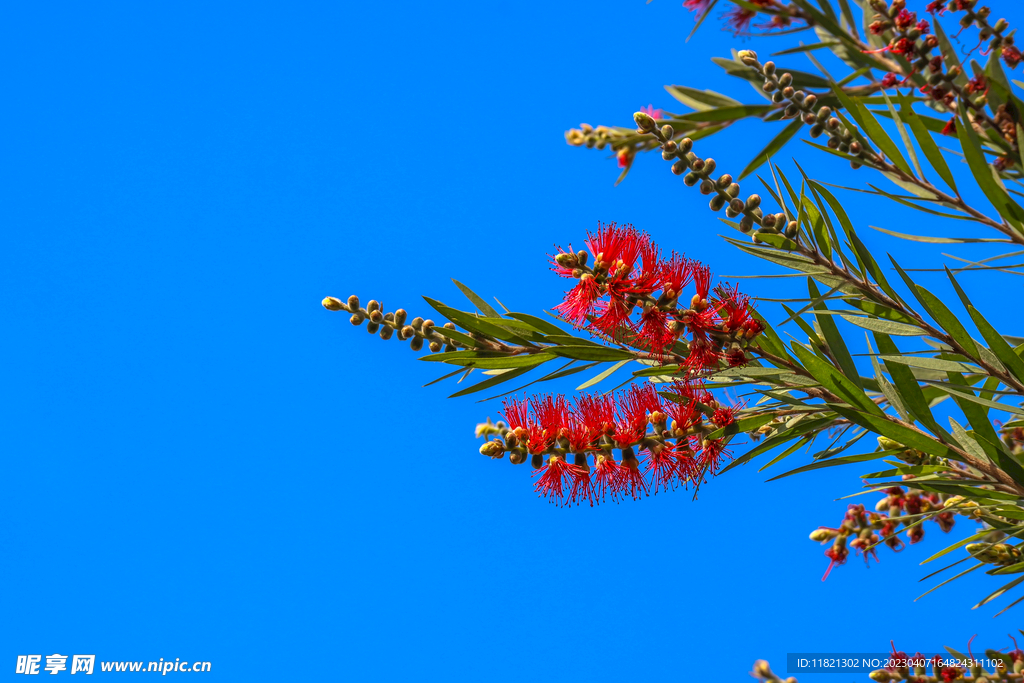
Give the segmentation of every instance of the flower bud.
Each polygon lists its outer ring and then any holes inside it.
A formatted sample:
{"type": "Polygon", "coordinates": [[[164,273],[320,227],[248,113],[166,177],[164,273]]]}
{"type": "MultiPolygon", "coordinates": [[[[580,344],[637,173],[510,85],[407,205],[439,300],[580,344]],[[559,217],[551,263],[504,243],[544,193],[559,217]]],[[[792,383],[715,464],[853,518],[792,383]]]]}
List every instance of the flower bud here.
{"type": "Polygon", "coordinates": [[[676,161],[671,167],[672,171],[675,175],[681,175],[687,171],[688,165],[687,161],[681,158],[676,161]]]}
{"type": "Polygon", "coordinates": [[[410,343],[410,349],[415,352],[421,351],[424,342],[422,337],[414,336],[410,343]]]}
{"type": "Polygon", "coordinates": [[[785,88],[791,86],[793,79],[792,74],[788,72],[780,74],[779,81],[780,85],[785,88]]]}
{"type": "Polygon", "coordinates": [[[367,325],[366,329],[369,334],[376,334],[381,326],[378,323],[370,322],[367,325]]]}
{"type": "Polygon", "coordinates": [[[720,189],[724,189],[729,186],[732,182],[732,176],[729,174],[724,174],[720,176],[716,182],[716,186],[720,189]]]}
{"type": "Polygon", "coordinates": [[[761,197],[757,194],[752,194],[748,196],[745,205],[746,210],[752,210],[756,208],[760,205],[761,201],[761,197]]]}
{"type": "Polygon", "coordinates": [[[392,336],[394,332],[394,328],[389,326],[382,326],[379,335],[383,341],[389,340],[392,336]]]}
{"type": "Polygon", "coordinates": [[[711,175],[714,171],[716,167],[716,161],[712,158],[708,158],[704,160],[705,165],[704,168],[704,175],[711,175]]]}
{"type": "Polygon", "coordinates": [[[578,264],[578,260],[576,254],[570,253],[560,253],[555,256],[555,262],[560,266],[567,268],[576,268],[578,264]]]}
{"type": "Polygon", "coordinates": [[[817,102],[817,96],[812,93],[807,95],[803,102],[806,109],[812,109],[816,106],[817,102]]]}
{"type": "Polygon", "coordinates": [[[776,71],[776,66],[773,61],[769,61],[764,64],[762,69],[764,73],[770,76],[776,71]]]}
{"type": "Polygon", "coordinates": [[[740,191],[740,187],[738,183],[731,183],[725,190],[726,194],[730,197],[734,198],[739,196],[740,191]]]}
{"type": "Polygon", "coordinates": [[[691,151],[693,144],[692,140],[687,137],[678,141],[678,150],[680,154],[685,154],[691,151]]]}
{"type": "Polygon", "coordinates": [[[754,220],[750,216],[744,215],[739,224],[739,228],[742,232],[747,233],[752,229],[754,224],[754,220]]]}
{"type": "Polygon", "coordinates": [[[650,132],[656,129],[656,124],[653,118],[649,115],[643,112],[636,112],[634,115],[634,120],[638,128],[639,129],[644,132],[650,132]]]}
{"type": "Polygon", "coordinates": [[[823,543],[834,539],[838,534],[838,532],[832,529],[822,528],[813,530],[808,538],[813,541],[823,543]]]}
{"type": "Polygon", "coordinates": [[[768,679],[772,677],[772,673],[768,662],[764,660],[757,660],[755,663],[753,672],[756,677],[763,679],[768,679]]]}
{"type": "Polygon", "coordinates": [[[403,309],[397,309],[394,313],[394,321],[396,326],[400,327],[404,325],[407,316],[407,312],[403,309]]]}
{"type": "Polygon", "coordinates": [[[799,226],[797,221],[790,221],[787,226],[785,230],[785,236],[791,239],[796,237],[799,233],[799,226]]]}
{"type": "Polygon", "coordinates": [[[479,452],[482,454],[495,459],[503,457],[505,450],[504,444],[499,440],[491,440],[486,442],[480,447],[479,452]]]}
{"type": "Polygon", "coordinates": [[[870,678],[877,683],[888,683],[892,678],[888,670],[883,669],[879,669],[869,673],[869,678],[870,678]]]}
{"type": "Polygon", "coordinates": [[[676,134],[672,126],[666,123],[661,129],[662,136],[670,140],[676,134]]]}
{"type": "Polygon", "coordinates": [[[384,320],[384,316],[379,309],[375,309],[369,312],[369,317],[370,321],[374,323],[380,323],[384,320]]]}
{"type": "Polygon", "coordinates": [[[515,465],[523,464],[526,460],[526,453],[519,449],[512,449],[509,454],[509,459],[512,464],[515,465]]]}
{"type": "Polygon", "coordinates": [[[700,180],[699,176],[693,173],[687,173],[683,178],[684,183],[689,187],[696,185],[700,180]]]}
{"type": "Polygon", "coordinates": [[[372,312],[380,309],[381,307],[379,302],[375,300],[371,300],[366,304],[366,309],[368,313],[372,313],[372,312]]]}
{"type": "Polygon", "coordinates": [[[442,348],[442,343],[437,341],[431,341],[428,347],[431,352],[434,353],[440,352],[442,348]]]}
{"type": "Polygon", "coordinates": [[[744,64],[751,67],[755,67],[759,65],[756,52],[752,50],[742,50],[737,53],[737,58],[744,64]]]}
{"type": "Polygon", "coordinates": [[[345,308],[344,304],[337,298],[328,296],[322,300],[322,304],[325,309],[332,311],[344,310],[345,308]]]}
{"type": "Polygon", "coordinates": [[[705,179],[701,181],[699,189],[701,193],[706,195],[711,194],[714,190],[714,184],[709,180],[705,179]]]}
{"type": "Polygon", "coordinates": [[[746,206],[745,202],[739,198],[735,198],[730,201],[730,207],[737,215],[742,212],[746,206]]]}
{"type": "Polygon", "coordinates": [[[544,458],[542,453],[535,453],[531,455],[531,465],[533,469],[537,470],[542,468],[544,464],[544,458]]]}
{"type": "Polygon", "coordinates": [[[709,201],[709,206],[711,210],[716,212],[721,210],[725,204],[725,198],[721,195],[717,194],[709,201]]]}
{"type": "Polygon", "coordinates": [[[362,314],[357,312],[350,317],[350,323],[354,326],[358,326],[362,324],[364,317],[362,314]]]}

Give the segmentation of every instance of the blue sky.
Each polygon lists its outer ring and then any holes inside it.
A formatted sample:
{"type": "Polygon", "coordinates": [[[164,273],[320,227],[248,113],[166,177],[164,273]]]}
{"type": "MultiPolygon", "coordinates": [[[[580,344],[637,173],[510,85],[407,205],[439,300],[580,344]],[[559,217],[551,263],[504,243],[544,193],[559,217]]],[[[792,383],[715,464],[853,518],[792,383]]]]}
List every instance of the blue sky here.
{"type": "MultiPolygon", "coordinates": [[[[838,523],[846,506],[832,499],[857,489],[856,471],[834,471],[766,483],[753,466],[735,470],[703,489],[699,502],[684,493],[591,509],[556,509],[533,496],[529,470],[479,456],[472,426],[499,410],[470,398],[447,400],[451,383],[422,388],[437,372],[396,341],[383,342],[319,307],[322,296],[356,294],[425,315],[421,294],[463,306],[452,276],[518,310],[536,312],[558,303],[563,285],[547,269],[545,255],[603,221],[633,222],[666,246],[705,260],[720,274],[764,273],[766,267],[725,244],[702,195],[685,187],[656,156],[641,157],[627,181],[614,189],[615,161],[563,144],[563,131],[580,123],[626,125],[641,105],[675,106],[661,87],[669,82],[717,89],[756,103],[748,85],[728,82],[708,58],[736,46],[769,51],[772,44],[735,39],[713,19],[687,44],[692,18],[675,1],[612,0],[588,3],[299,3],[24,4],[9,8],[0,41],[7,106],[3,107],[0,280],[3,419],[0,428],[6,465],[0,641],[5,676],[19,654],[92,653],[100,660],[189,659],[213,662],[209,680],[679,680],[706,666],[721,680],[742,680],[757,657],[783,667],[786,652],[885,652],[890,638],[907,651],[963,646],[974,632],[987,647],[1007,645],[1016,618],[968,608],[996,584],[968,579],[914,603],[925,571],[916,565],[945,541],[935,529],[922,543],[869,568],[853,559],[822,584],[823,550],[805,539],[812,528],[838,523]]],[[[763,126],[744,124],[702,144],[722,170],[739,171],[768,138],[763,126]]],[[[960,228],[848,195],[857,224],[950,235],[960,228]]],[[[799,155],[812,175],[848,185],[874,181],[794,141],[781,156],[799,155]]],[[[874,245],[913,267],[931,266],[945,249],[899,242],[862,228],[874,245]]],[[[973,275],[970,285],[993,315],[1011,279],[973,275]]],[[[749,293],[775,297],[798,290],[790,280],[743,281],[749,293]]],[[[994,11],[1019,26],[1024,12],[1002,1],[994,11]]]]}

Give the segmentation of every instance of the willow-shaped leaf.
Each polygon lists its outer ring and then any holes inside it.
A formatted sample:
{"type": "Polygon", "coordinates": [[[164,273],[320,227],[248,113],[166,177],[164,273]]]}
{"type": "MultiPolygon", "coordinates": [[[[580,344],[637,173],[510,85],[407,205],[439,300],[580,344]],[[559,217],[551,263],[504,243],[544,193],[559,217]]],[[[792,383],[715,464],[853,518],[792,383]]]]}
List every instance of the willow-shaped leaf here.
{"type": "Polygon", "coordinates": [[[922,120],[921,116],[916,113],[906,99],[901,96],[900,100],[901,104],[900,110],[903,121],[907,124],[917,140],[925,157],[941,178],[953,191],[957,192],[954,178],[945,160],[922,120]]]}
{"type": "Polygon", "coordinates": [[[912,176],[912,171],[906,160],[899,151],[896,145],[884,130],[872,113],[861,103],[851,98],[840,88],[832,88],[847,111],[861,127],[866,135],[876,144],[881,152],[887,157],[901,170],[912,176]]]}
{"type": "Polygon", "coordinates": [[[724,95],[708,90],[700,90],[678,85],[669,85],[664,88],[669,94],[682,103],[695,110],[700,111],[723,107],[740,106],[742,103],[724,95]]]}
{"type": "MultiPolygon", "coordinates": [[[[835,359],[843,373],[857,388],[863,390],[858,371],[851,355],[832,317],[828,315],[815,315],[831,355],[835,359]]],[[[812,279],[808,277],[808,288],[809,294],[814,300],[812,304],[815,311],[828,311],[828,306],[822,298],[812,279]]]]}
{"type": "Polygon", "coordinates": [[[907,234],[898,232],[872,225],[871,228],[880,232],[906,240],[913,241],[931,243],[986,243],[990,242],[1003,243],[1008,241],[996,238],[975,238],[957,237],[953,238],[945,237],[923,236],[907,234]]]}
{"type": "Polygon", "coordinates": [[[453,278],[452,281],[460,290],[477,308],[485,317],[498,318],[502,317],[487,302],[480,297],[467,286],[453,278]]]}
{"type": "Polygon", "coordinates": [[[766,481],[773,481],[793,475],[828,467],[838,466],[863,462],[874,460],[884,457],[902,452],[901,450],[893,449],[829,459],[817,461],[776,476],[766,481]]]}
{"type": "Polygon", "coordinates": [[[534,365],[517,368],[514,368],[464,389],[453,394],[448,398],[455,398],[474,393],[495,386],[526,373],[533,369],[534,365]]]}
{"type": "Polygon", "coordinates": [[[760,116],[771,111],[775,108],[770,105],[738,105],[705,110],[678,116],[672,120],[695,122],[706,122],[733,121],[752,116],[760,116]]]}
{"type": "Polygon", "coordinates": [[[957,125],[957,131],[966,160],[977,183],[989,201],[1002,217],[1018,230],[1024,230],[1022,223],[1024,219],[1024,208],[1020,207],[997,182],[981,148],[976,134],[965,116],[961,116],[957,125]]]}
{"type": "Polygon", "coordinates": [[[631,360],[635,356],[630,352],[615,348],[587,346],[557,346],[549,347],[550,351],[557,355],[578,360],[603,361],[631,360]]]}
{"type": "Polygon", "coordinates": [[[538,331],[546,335],[564,335],[567,333],[564,330],[541,318],[529,314],[521,313],[510,313],[506,314],[512,318],[528,324],[538,331]]]}
{"type": "Polygon", "coordinates": [[[1024,361],[1016,354],[1014,350],[980,312],[972,304],[952,273],[946,268],[947,275],[953,284],[964,305],[967,309],[974,323],[994,354],[1018,380],[1024,381],[1024,361]]]}
{"type": "Polygon", "coordinates": [[[979,355],[975,342],[960,321],[941,300],[929,291],[914,282],[900,266],[890,254],[890,260],[910,291],[932,317],[970,357],[975,358],[979,355]]]}
{"type": "Polygon", "coordinates": [[[813,378],[847,403],[870,413],[881,414],[881,410],[864,392],[860,385],[844,375],[841,371],[812,353],[803,345],[793,342],[790,347],[813,378]]]}
{"type": "Polygon", "coordinates": [[[844,314],[840,316],[845,320],[864,329],[889,335],[904,336],[923,336],[925,333],[920,327],[916,326],[884,319],[848,315],[844,314]]]}
{"type": "Polygon", "coordinates": [[[630,362],[630,359],[625,359],[616,363],[576,388],[577,391],[581,391],[599,383],[630,362]]]}

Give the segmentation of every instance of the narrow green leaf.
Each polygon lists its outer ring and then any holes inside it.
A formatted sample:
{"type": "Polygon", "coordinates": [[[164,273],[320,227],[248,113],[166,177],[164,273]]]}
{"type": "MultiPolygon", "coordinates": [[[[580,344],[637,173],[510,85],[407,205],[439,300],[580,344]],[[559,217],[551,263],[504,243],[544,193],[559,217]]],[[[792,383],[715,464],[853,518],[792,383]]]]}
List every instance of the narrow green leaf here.
{"type": "Polygon", "coordinates": [[[485,317],[498,318],[502,317],[488,303],[476,294],[467,286],[453,278],[452,281],[462,292],[478,309],[485,317]]]}
{"type": "MultiPolygon", "coordinates": [[[[821,329],[830,353],[835,359],[843,373],[857,388],[863,390],[855,363],[832,317],[827,315],[816,315],[816,319],[821,329]]],[[[828,309],[826,302],[821,300],[819,291],[811,278],[808,278],[808,288],[810,296],[817,301],[813,306],[816,311],[823,311],[828,309]]]]}
{"type": "Polygon", "coordinates": [[[852,406],[858,407],[870,413],[881,414],[881,409],[866,395],[861,387],[842,374],[840,370],[822,360],[802,345],[794,342],[790,346],[809,373],[820,383],[852,406]]]}
{"type": "Polygon", "coordinates": [[[901,97],[901,105],[900,109],[902,117],[916,138],[925,157],[941,178],[954,192],[958,192],[955,181],[947,163],[923,122],[920,116],[913,110],[911,105],[905,98],[901,97]]]}
{"type": "Polygon", "coordinates": [[[925,334],[923,330],[915,325],[910,325],[889,320],[847,315],[844,314],[840,316],[846,321],[865,329],[890,335],[905,336],[921,336],[925,334]]]}
{"type": "Polygon", "coordinates": [[[585,382],[576,388],[577,391],[581,391],[599,383],[630,362],[631,359],[625,359],[616,363],[585,382]]]}
{"type": "Polygon", "coordinates": [[[556,346],[548,347],[548,351],[561,356],[578,360],[603,361],[631,360],[635,357],[634,354],[624,350],[614,348],[579,345],[581,346],[556,346]]]}
{"type": "Polygon", "coordinates": [[[820,460],[776,476],[766,481],[772,481],[793,475],[827,467],[838,466],[874,460],[901,452],[897,450],[885,450],[875,452],[841,457],[824,460],[820,460]]]}
{"type": "Polygon", "coordinates": [[[485,380],[452,394],[449,398],[455,398],[474,393],[478,391],[492,387],[519,376],[533,369],[534,365],[512,369],[499,375],[494,376],[489,379],[485,380]]]}
{"type": "Polygon", "coordinates": [[[698,111],[704,111],[718,107],[741,106],[741,102],[721,94],[708,90],[698,90],[684,86],[670,85],[664,88],[671,96],[687,106],[698,111]]]}

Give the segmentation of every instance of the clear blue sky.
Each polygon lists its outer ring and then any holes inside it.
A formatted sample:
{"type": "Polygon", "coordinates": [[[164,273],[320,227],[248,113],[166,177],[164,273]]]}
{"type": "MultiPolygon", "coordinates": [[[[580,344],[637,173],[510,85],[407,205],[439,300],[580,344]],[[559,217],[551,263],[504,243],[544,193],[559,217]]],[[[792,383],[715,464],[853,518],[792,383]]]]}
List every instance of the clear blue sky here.
{"type": "MultiPolygon", "coordinates": [[[[682,185],[655,156],[641,157],[627,182],[614,189],[615,161],[563,144],[562,131],[581,122],[627,125],[640,105],[674,107],[661,85],[676,82],[719,89],[756,103],[746,84],[728,83],[708,57],[763,43],[736,41],[713,20],[687,45],[691,18],[676,1],[606,0],[588,3],[131,3],[11,5],[0,30],[3,71],[0,285],[3,462],[0,671],[11,676],[17,654],[95,653],[98,660],[211,660],[208,680],[675,680],[707,665],[716,680],[744,680],[755,658],[768,658],[782,671],[787,651],[884,652],[890,639],[911,652],[976,641],[1001,648],[1020,620],[968,608],[995,583],[967,580],[914,603],[925,571],[916,565],[945,541],[935,529],[923,543],[869,568],[855,558],[821,583],[827,561],[807,533],[839,521],[846,506],[831,499],[857,489],[856,469],[770,482],[750,466],[716,479],[695,503],[684,493],[592,509],[558,510],[533,496],[528,469],[480,457],[472,429],[498,406],[447,398],[451,384],[421,388],[437,371],[394,340],[385,343],[319,307],[322,296],[354,293],[423,315],[422,293],[462,306],[452,276],[516,309],[535,312],[558,303],[562,284],[548,271],[544,255],[602,221],[634,222],[667,246],[704,259],[719,273],[754,274],[766,268],[723,243],[704,197],[682,185]]],[[[765,142],[766,129],[746,124],[702,148],[735,174],[765,142]]],[[[933,224],[857,197],[851,212],[859,224],[953,234],[961,225],[933,224]]],[[[913,266],[931,265],[942,249],[904,244],[862,228],[872,242],[913,266]]],[[[846,184],[870,180],[793,142],[812,174],[846,184]]],[[[744,287],[763,297],[796,290],[793,282],[745,280],[744,287]]],[[[972,288],[1019,287],[1014,281],[973,276],[972,288]]],[[[1020,26],[1024,13],[1005,0],[994,11],[1020,26]]],[[[997,313],[998,296],[983,301],[986,313],[997,313]]]]}

